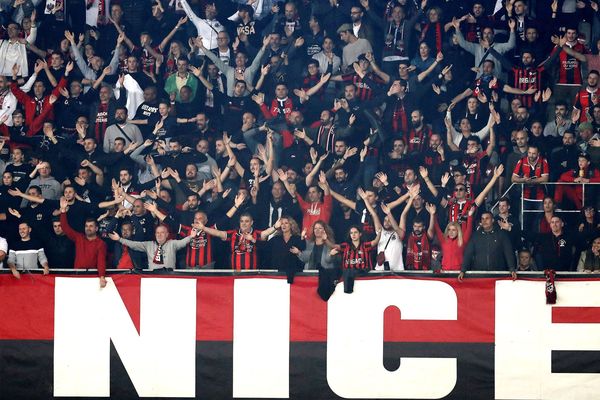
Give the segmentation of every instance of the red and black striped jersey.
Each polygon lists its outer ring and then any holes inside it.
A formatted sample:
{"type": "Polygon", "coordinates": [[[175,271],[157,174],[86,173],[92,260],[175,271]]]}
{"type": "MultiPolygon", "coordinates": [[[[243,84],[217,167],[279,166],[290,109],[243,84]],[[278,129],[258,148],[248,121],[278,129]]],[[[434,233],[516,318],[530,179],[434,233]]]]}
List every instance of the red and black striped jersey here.
{"type": "Polygon", "coordinates": [[[231,264],[232,268],[238,271],[243,270],[254,270],[258,268],[256,245],[256,241],[260,240],[261,231],[257,230],[253,230],[250,234],[252,235],[254,242],[245,239],[244,235],[238,230],[227,230],[227,241],[229,241],[231,252],[231,264]]]}
{"type": "MultiPolygon", "coordinates": [[[[307,91],[314,87],[315,86],[320,82],[320,75],[307,75],[303,80],[303,84],[302,86],[303,90],[307,91]]],[[[325,91],[326,85],[324,85],[312,96],[315,96],[322,100],[325,91]]]]}
{"type": "Polygon", "coordinates": [[[370,242],[361,242],[359,246],[355,247],[352,243],[343,243],[340,245],[343,252],[342,261],[342,269],[351,269],[372,270],[372,264],[370,253],[373,247],[371,246],[370,242]]]}
{"type": "MultiPolygon", "coordinates": [[[[553,51],[560,51],[559,58],[559,76],[557,84],[566,85],[582,85],[582,78],[581,63],[576,58],[569,55],[562,49],[559,50],[555,48],[553,51]]],[[[576,44],[572,46],[567,43],[566,45],[578,53],[585,54],[590,53],[582,43],[577,42],[576,44]]]]}
{"type": "MultiPolygon", "coordinates": [[[[543,73],[545,70],[543,66],[538,66],[540,67],[533,68],[513,67],[512,71],[513,81],[512,87],[525,91],[533,87],[540,91],[543,87],[542,83],[543,73]]],[[[528,108],[533,107],[534,101],[534,94],[526,94],[524,95],[515,95],[515,98],[519,99],[524,106],[528,108]]]]}
{"type": "Polygon", "coordinates": [[[342,80],[345,82],[351,82],[355,85],[357,89],[356,96],[359,100],[363,101],[367,101],[372,99],[373,95],[373,90],[368,83],[368,81],[364,78],[369,78],[367,79],[378,84],[384,84],[385,82],[380,78],[376,75],[371,72],[368,72],[363,79],[356,73],[342,75],[342,80]]]}
{"type": "Polygon", "coordinates": [[[449,202],[447,206],[448,214],[448,218],[449,222],[458,222],[462,223],[466,222],[468,215],[468,211],[474,203],[473,201],[468,199],[460,202],[453,197],[449,202]]]}
{"type": "Polygon", "coordinates": [[[404,101],[398,98],[397,100],[393,106],[394,106],[391,116],[391,123],[392,133],[398,134],[399,133],[403,133],[408,131],[409,119],[409,111],[405,106],[404,101]]]}
{"type": "MultiPolygon", "coordinates": [[[[517,164],[513,172],[513,175],[519,177],[541,177],[545,175],[549,175],[549,166],[547,160],[540,156],[533,165],[529,161],[527,156],[524,156],[517,164]]],[[[543,200],[545,195],[545,185],[539,185],[525,185],[523,189],[523,198],[530,200],[543,200]]]]}
{"type": "Polygon", "coordinates": [[[591,108],[600,102],[600,89],[596,88],[595,90],[590,92],[587,87],[582,89],[577,93],[574,103],[574,107],[581,110],[579,122],[588,122],[588,115],[591,115],[591,108]]]}
{"type": "Polygon", "coordinates": [[[471,186],[476,186],[482,183],[489,158],[486,152],[482,151],[474,154],[465,154],[463,159],[462,164],[466,171],[467,179],[471,186]]]}
{"type": "MultiPolygon", "coordinates": [[[[193,268],[206,266],[213,261],[212,250],[212,242],[210,236],[203,231],[200,231],[197,235],[193,237],[186,247],[186,259],[185,263],[187,268],[193,268]]],[[[179,235],[183,238],[189,236],[191,233],[192,227],[183,225],[180,225],[179,235]]]]}
{"type": "Polygon", "coordinates": [[[423,152],[429,138],[433,133],[429,125],[424,125],[422,129],[418,131],[414,128],[411,129],[406,136],[405,141],[407,146],[408,153],[419,152],[419,153],[423,152]]]}

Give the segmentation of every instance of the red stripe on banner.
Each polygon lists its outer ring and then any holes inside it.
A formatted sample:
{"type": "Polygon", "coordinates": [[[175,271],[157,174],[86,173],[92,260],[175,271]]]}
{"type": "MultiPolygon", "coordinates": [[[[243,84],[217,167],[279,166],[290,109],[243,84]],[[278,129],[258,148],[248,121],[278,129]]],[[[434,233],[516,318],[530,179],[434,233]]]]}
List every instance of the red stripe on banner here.
{"type": "Polygon", "coordinates": [[[138,333],[140,333],[140,290],[141,276],[137,275],[119,275],[112,277],[116,287],[138,333]]]}
{"type": "MultiPolygon", "coordinates": [[[[494,291],[496,279],[470,279],[461,284],[454,279],[436,279],[454,287],[458,302],[458,321],[433,321],[401,320],[401,310],[388,309],[384,315],[384,336],[387,342],[467,342],[494,343],[494,291]]],[[[24,274],[19,281],[8,275],[2,274],[0,278],[0,339],[49,340],[53,339],[54,323],[54,276],[30,275],[24,274]]],[[[233,289],[235,280],[244,278],[229,276],[203,276],[184,279],[197,279],[197,341],[233,341],[233,289]]],[[[321,300],[316,293],[317,277],[297,277],[290,289],[291,302],[290,319],[290,340],[294,342],[323,342],[327,340],[327,303],[321,300]]],[[[139,333],[140,297],[140,279],[145,276],[129,275],[116,275],[112,278],[139,333]]],[[[554,308],[554,322],[600,322],[600,308],[591,308],[584,313],[581,308],[567,308],[577,316],[570,317],[558,308],[554,308]]],[[[180,276],[172,276],[168,278],[183,278],[180,276]]],[[[385,279],[408,279],[389,277],[385,279]]]]}
{"type": "Polygon", "coordinates": [[[196,336],[199,341],[233,341],[233,319],[234,281],[234,277],[199,277],[197,280],[197,308],[196,312],[197,318],[197,327],[196,336]]]}
{"type": "Polygon", "coordinates": [[[53,340],[54,324],[54,277],[22,273],[21,279],[17,280],[11,275],[0,275],[0,340],[22,339],[27,340],[53,340]]]}
{"type": "Polygon", "coordinates": [[[290,288],[290,302],[291,306],[290,315],[290,320],[294,322],[290,326],[290,340],[293,342],[325,342],[327,339],[327,303],[320,298],[317,293],[317,286],[318,282],[317,278],[309,277],[296,277],[290,288]]]}
{"type": "Polygon", "coordinates": [[[552,307],[552,323],[600,323],[600,307],[552,307]]]}
{"type": "MultiPolygon", "coordinates": [[[[384,314],[384,342],[450,342],[459,343],[464,342],[493,343],[495,339],[495,279],[485,279],[469,280],[459,284],[455,279],[438,279],[453,287],[456,293],[458,305],[457,315],[458,319],[454,321],[401,320],[401,311],[396,307],[388,307],[384,314]]],[[[435,302],[435,298],[430,300],[435,302]]]]}

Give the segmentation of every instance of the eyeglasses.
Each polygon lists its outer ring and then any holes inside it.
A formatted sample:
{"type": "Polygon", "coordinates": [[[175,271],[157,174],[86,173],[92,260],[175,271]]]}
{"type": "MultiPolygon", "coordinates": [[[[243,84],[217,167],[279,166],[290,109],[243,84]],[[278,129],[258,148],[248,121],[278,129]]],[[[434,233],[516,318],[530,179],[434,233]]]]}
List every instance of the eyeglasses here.
{"type": "Polygon", "coordinates": [[[463,192],[467,190],[463,187],[459,187],[461,188],[455,188],[454,192],[463,192]]]}

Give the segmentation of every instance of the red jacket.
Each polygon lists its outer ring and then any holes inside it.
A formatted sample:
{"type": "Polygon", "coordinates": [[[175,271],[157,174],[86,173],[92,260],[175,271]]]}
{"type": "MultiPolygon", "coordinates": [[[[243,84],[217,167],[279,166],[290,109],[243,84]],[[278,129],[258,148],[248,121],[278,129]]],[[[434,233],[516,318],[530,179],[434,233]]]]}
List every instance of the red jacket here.
{"type": "MultiPolygon", "coordinates": [[[[31,127],[33,126],[35,117],[36,107],[36,101],[34,97],[22,91],[16,82],[11,82],[11,90],[17,99],[17,100],[23,107],[25,111],[25,125],[31,127]]],[[[52,94],[58,97],[60,96],[60,89],[66,87],[67,80],[63,77],[62,77],[56,87],[52,90],[52,94]]],[[[49,102],[49,95],[45,95],[42,100],[42,112],[51,106],[49,102]]],[[[50,120],[55,119],[52,110],[46,117],[50,120]]]]}
{"type": "Polygon", "coordinates": [[[315,222],[319,220],[329,223],[332,210],[332,199],[331,195],[325,195],[322,203],[320,202],[311,203],[306,201],[297,193],[296,196],[301,210],[303,214],[303,224],[302,229],[306,231],[307,238],[311,239],[312,233],[312,227],[315,222]]]}
{"type": "Polygon", "coordinates": [[[260,105],[261,112],[262,112],[264,117],[268,120],[275,118],[280,115],[281,111],[283,112],[283,116],[287,122],[291,113],[295,107],[290,96],[283,102],[283,111],[279,108],[279,100],[276,98],[272,100],[270,108],[264,103],[260,105]]]}
{"type": "Polygon", "coordinates": [[[460,271],[462,266],[464,253],[466,246],[472,235],[472,229],[473,217],[468,215],[467,223],[461,225],[462,229],[463,242],[462,246],[458,246],[458,240],[445,237],[444,233],[442,232],[437,220],[435,220],[435,230],[437,238],[440,243],[442,254],[442,269],[445,270],[460,271]]]}
{"type": "MultiPolygon", "coordinates": [[[[565,196],[572,202],[575,204],[576,208],[582,208],[583,204],[583,184],[575,184],[571,185],[556,185],[554,199],[556,203],[561,203],[565,196]]],[[[589,183],[596,183],[600,182],[600,172],[594,168],[590,168],[590,169],[583,171],[583,177],[589,179],[589,183]]],[[[558,181],[561,182],[573,182],[579,175],[580,172],[578,168],[577,170],[570,170],[562,173],[558,181]]],[[[586,190],[593,188],[588,186],[586,190]]]]}
{"type": "Polygon", "coordinates": [[[97,268],[99,277],[105,276],[106,270],[106,265],[107,247],[104,241],[98,236],[92,240],[87,239],[85,235],[74,230],[68,224],[66,213],[61,213],[60,218],[61,226],[66,236],[75,243],[75,255],[74,268],[79,269],[92,269],[97,268]]]}

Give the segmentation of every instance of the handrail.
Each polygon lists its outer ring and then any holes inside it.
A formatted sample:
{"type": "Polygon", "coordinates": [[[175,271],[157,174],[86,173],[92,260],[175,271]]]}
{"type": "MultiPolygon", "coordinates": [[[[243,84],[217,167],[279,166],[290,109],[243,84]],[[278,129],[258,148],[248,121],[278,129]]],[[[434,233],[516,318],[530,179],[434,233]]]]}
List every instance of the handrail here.
{"type": "Polygon", "coordinates": [[[499,199],[507,196],[511,189],[516,185],[518,185],[515,183],[511,183],[511,184],[498,198],[490,210],[492,212],[495,210],[499,203],[499,199]]]}
{"type": "MultiPolygon", "coordinates": [[[[525,202],[524,195],[524,188],[526,185],[533,186],[532,184],[528,183],[512,183],[502,194],[490,209],[493,213],[497,207],[499,203],[499,199],[507,196],[510,191],[516,186],[520,186],[521,191],[520,202],[520,217],[521,229],[524,230],[524,213],[542,213],[544,210],[525,210],[524,207],[525,202]]],[[[580,185],[582,188],[582,206],[585,207],[585,203],[586,199],[585,194],[585,187],[588,185],[594,185],[592,186],[600,185],[600,182],[579,183],[573,182],[547,182],[543,183],[535,184],[536,185],[549,185],[558,186],[562,185],[575,186],[580,185]]],[[[581,210],[562,210],[562,209],[557,212],[562,213],[579,213],[581,210]]]]}
{"type": "MultiPolygon", "coordinates": [[[[267,269],[236,271],[229,269],[199,270],[183,269],[176,269],[167,273],[158,274],[150,270],[145,270],[135,271],[120,269],[106,269],[110,276],[125,275],[164,276],[268,276],[286,277],[286,273],[271,269],[267,269]]],[[[371,270],[366,277],[386,276],[413,277],[435,277],[439,278],[448,277],[456,277],[461,271],[432,271],[414,270],[392,271],[379,271],[371,270]]],[[[64,269],[50,269],[51,276],[97,276],[97,271],[93,269],[64,269]]],[[[511,276],[509,271],[467,271],[465,275],[476,277],[505,277],[509,278],[511,276]]],[[[592,274],[584,272],[574,271],[556,271],[557,276],[561,276],[567,278],[579,278],[583,277],[600,279],[600,274],[592,274]]],[[[523,278],[544,278],[544,271],[517,271],[517,274],[523,278]]],[[[306,270],[296,274],[296,276],[318,276],[318,271],[314,270],[306,270]]],[[[36,275],[43,275],[43,269],[33,269],[27,271],[36,275]]],[[[9,275],[12,273],[7,269],[0,269],[0,275],[9,275]]]]}

